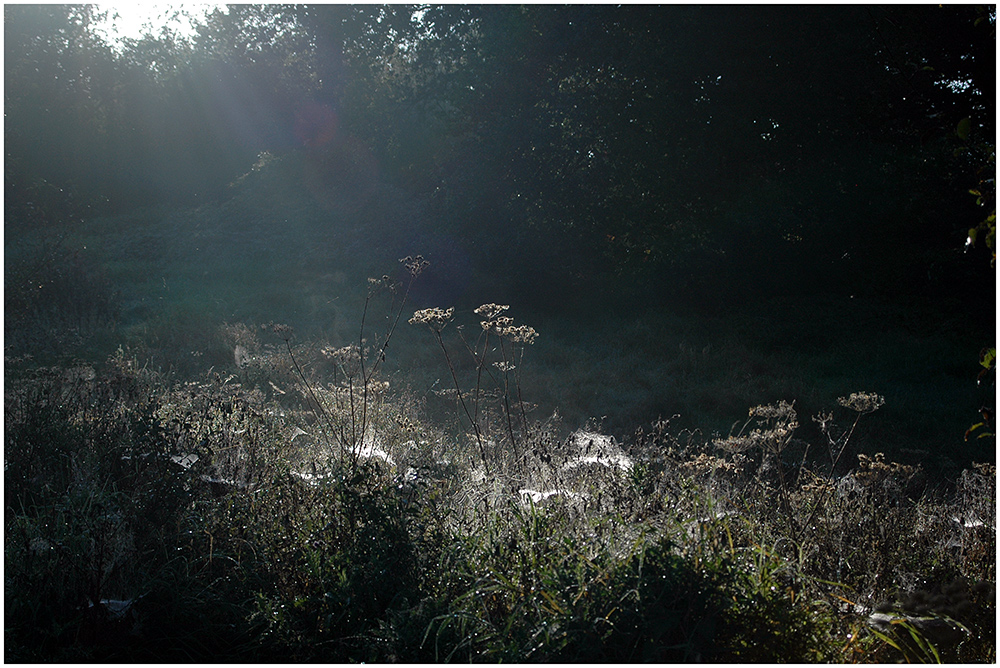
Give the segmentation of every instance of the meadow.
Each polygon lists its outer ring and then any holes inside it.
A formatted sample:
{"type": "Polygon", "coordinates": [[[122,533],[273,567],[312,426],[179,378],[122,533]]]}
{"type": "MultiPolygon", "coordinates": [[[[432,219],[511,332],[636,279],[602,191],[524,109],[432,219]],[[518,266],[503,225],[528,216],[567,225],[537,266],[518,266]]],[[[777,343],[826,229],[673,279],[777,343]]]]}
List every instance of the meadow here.
{"type": "Polygon", "coordinates": [[[995,465],[991,439],[961,441],[975,414],[975,368],[961,324],[920,310],[920,301],[769,296],[747,308],[698,313],[639,295],[623,298],[624,282],[601,292],[588,283],[552,303],[543,289],[517,303],[516,276],[469,270],[459,242],[425,225],[411,203],[387,189],[362,207],[332,208],[293,198],[269,199],[260,184],[225,202],[189,209],[157,209],[8,238],[5,332],[5,659],[15,661],[844,661],[995,661],[995,465]]]}

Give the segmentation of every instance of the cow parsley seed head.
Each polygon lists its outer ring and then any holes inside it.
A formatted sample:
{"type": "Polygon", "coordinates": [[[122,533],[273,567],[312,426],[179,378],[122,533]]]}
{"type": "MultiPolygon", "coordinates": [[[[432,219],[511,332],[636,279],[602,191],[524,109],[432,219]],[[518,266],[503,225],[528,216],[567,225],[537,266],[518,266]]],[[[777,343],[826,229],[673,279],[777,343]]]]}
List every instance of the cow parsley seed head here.
{"type": "Polygon", "coordinates": [[[410,324],[426,324],[432,329],[439,331],[444,328],[454,315],[454,306],[446,310],[436,307],[427,309],[422,309],[415,312],[413,316],[409,321],[410,324]]]}
{"type": "Polygon", "coordinates": [[[515,342],[519,343],[532,344],[538,335],[534,328],[525,325],[514,327],[507,327],[501,330],[501,335],[509,337],[515,342]]]}
{"type": "Polygon", "coordinates": [[[492,320],[502,312],[509,309],[509,305],[500,305],[492,303],[488,303],[480,306],[474,310],[474,313],[481,316],[487,320],[492,320]]]}
{"type": "Polygon", "coordinates": [[[399,259],[399,261],[409,272],[412,278],[416,278],[424,270],[431,264],[420,255],[413,257],[409,256],[399,259]]]}
{"type": "Polygon", "coordinates": [[[750,409],[749,413],[751,417],[779,419],[791,418],[793,421],[797,415],[793,407],[795,402],[789,403],[781,399],[775,404],[757,406],[750,409]]]}
{"type": "Polygon", "coordinates": [[[859,413],[872,413],[883,405],[885,401],[883,396],[873,393],[851,393],[848,398],[841,397],[837,400],[839,405],[846,407],[859,413]]]}

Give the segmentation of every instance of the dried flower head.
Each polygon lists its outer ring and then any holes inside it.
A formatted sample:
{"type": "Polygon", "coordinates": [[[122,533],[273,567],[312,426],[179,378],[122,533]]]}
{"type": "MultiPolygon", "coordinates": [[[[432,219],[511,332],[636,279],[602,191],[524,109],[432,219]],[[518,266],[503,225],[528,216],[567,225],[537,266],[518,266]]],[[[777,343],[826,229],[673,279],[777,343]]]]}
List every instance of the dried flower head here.
{"type": "Polygon", "coordinates": [[[430,263],[424,259],[421,255],[414,256],[416,257],[406,256],[398,261],[403,264],[410,273],[411,277],[416,278],[422,271],[428,267],[430,263]]]}
{"type": "Polygon", "coordinates": [[[500,305],[492,303],[482,305],[474,310],[475,313],[488,320],[492,320],[502,312],[509,309],[509,305],[500,305]]]}
{"type": "Polygon", "coordinates": [[[325,347],[320,350],[322,355],[338,364],[343,365],[354,364],[360,361],[361,355],[360,348],[356,345],[349,345],[341,348],[325,347]]]}
{"type": "Polygon", "coordinates": [[[282,324],[269,323],[265,325],[261,325],[261,329],[270,329],[271,332],[277,335],[285,341],[289,341],[293,336],[294,331],[292,327],[288,325],[282,324]]]}
{"type": "Polygon", "coordinates": [[[389,381],[373,381],[368,384],[368,390],[375,394],[383,393],[389,390],[390,385],[389,381]]]}
{"type": "Polygon", "coordinates": [[[912,478],[919,470],[919,466],[915,467],[894,462],[886,462],[884,453],[878,452],[871,457],[858,453],[859,467],[853,474],[856,479],[863,483],[876,483],[881,482],[890,477],[896,477],[902,479],[912,478]]]}
{"type": "Polygon", "coordinates": [[[794,401],[790,404],[784,400],[780,400],[775,404],[757,406],[750,409],[749,414],[751,417],[782,419],[789,418],[793,421],[796,417],[796,413],[794,410],[794,401]]]}
{"type": "Polygon", "coordinates": [[[382,277],[378,278],[369,277],[367,280],[369,285],[368,291],[370,296],[374,296],[384,289],[394,293],[397,286],[395,281],[389,275],[383,275],[382,277]]]}
{"type": "Polygon", "coordinates": [[[852,393],[846,398],[842,397],[838,398],[838,404],[855,411],[864,414],[873,412],[883,405],[885,401],[883,397],[874,393],[852,393]]]}
{"type": "Polygon", "coordinates": [[[511,338],[514,342],[521,343],[532,344],[538,335],[534,328],[524,325],[514,327],[507,327],[500,331],[501,335],[511,338]]]}
{"type": "Polygon", "coordinates": [[[735,463],[703,453],[696,458],[680,463],[679,468],[689,473],[696,475],[702,475],[708,473],[719,472],[737,474],[743,472],[735,463]]]}
{"type": "Polygon", "coordinates": [[[825,494],[834,489],[834,481],[820,476],[814,473],[807,471],[803,471],[811,478],[800,486],[801,491],[810,494],[825,494]]]}
{"type": "Polygon", "coordinates": [[[818,424],[823,431],[828,430],[834,419],[832,412],[826,412],[820,411],[817,415],[812,417],[812,421],[818,424]]]}
{"type": "Polygon", "coordinates": [[[454,315],[454,306],[446,310],[436,307],[427,309],[422,309],[415,312],[413,316],[409,321],[410,324],[426,324],[432,329],[439,331],[444,328],[454,315]]]}
{"type": "Polygon", "coordinates": [[[713,442],[715,446],[727,452],[734,453],[744,452],[756,447],[763,447],[769,444],[772,440],[769,433],[756,429],[746,435],[740,436],[730,436],[724,439],[715,439],[713,442]]]}

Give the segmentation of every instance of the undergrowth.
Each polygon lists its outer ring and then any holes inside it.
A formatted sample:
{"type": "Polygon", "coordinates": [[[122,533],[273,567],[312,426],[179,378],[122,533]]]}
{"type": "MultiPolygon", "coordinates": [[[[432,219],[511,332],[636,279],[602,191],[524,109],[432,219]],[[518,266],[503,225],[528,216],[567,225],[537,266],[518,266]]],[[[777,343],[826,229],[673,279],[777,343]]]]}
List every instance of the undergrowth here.
{"type": "Polygon", "coordinates": [[[594,424],[565,435],[558,415],[534,417],[520,375],[536,330],[512,324],[505,305],[483,304],[476,336],[467,335],[451,308],[417,309],[409,322],[428,327],[452,382],[430,397],[395,384],[381,369],[412,285],[426,264],[420,257],[404,259],[405,282],[374,278],[350,342],[299,341],[288,326],[228,323],[214,334],[215,345],[232,356],[190,381],[146,367],[136,352],[120,349],[103,365],[68,364],[40,368],[10,358],[5,371],[5,660],[12,661],[339,661],[778,662],[995,661],[995,465],[977,463],[950,486],[932,486],[922,468],[856,449],[857,435],[880,416],[882,396],[854,392],[808,420],[820,438],[805,440],[794,401],[754,406],[743,426],[727,437],[708,437],[659,420],[620,442],[594,424]],[[450,402],[455,419],[441,426],[427,420],[427,402],[450,402]]]}

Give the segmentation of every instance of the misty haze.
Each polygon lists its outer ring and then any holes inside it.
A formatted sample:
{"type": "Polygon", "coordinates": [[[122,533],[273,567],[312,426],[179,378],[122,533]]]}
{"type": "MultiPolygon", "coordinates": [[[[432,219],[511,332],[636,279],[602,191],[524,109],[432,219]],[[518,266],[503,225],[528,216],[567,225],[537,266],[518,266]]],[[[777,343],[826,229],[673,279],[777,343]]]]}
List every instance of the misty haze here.
{"type": "Polygon", "coordinates": [[[5,661],[324,661],[791,662],[995,661],[995,8],[969,6],[776,6],[234,5],[198,12],[161,8],[144,34],[114,35],[100,6],[5,5],[5,661]]]}

